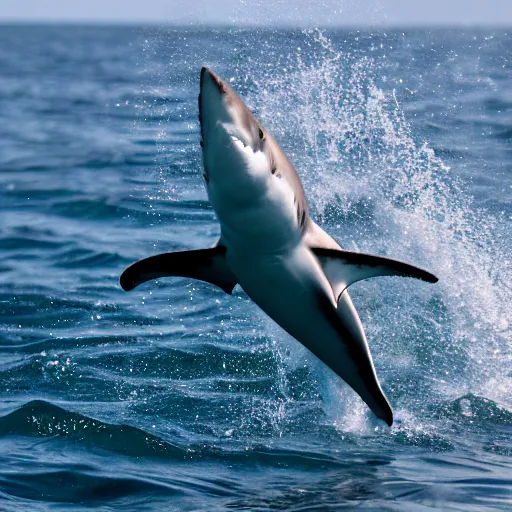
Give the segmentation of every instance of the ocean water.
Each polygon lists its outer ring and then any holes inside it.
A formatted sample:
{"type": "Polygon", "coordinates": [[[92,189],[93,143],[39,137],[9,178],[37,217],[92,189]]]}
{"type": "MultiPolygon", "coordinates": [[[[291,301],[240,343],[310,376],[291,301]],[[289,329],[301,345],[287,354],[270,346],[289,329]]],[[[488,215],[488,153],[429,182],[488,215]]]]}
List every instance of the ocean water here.
{"type": "Polygon", "coordinates": [[[121,27],[1,26],[0,36],[0,511],[99,510],[183,511],[260,510],[488,511],[512,509],[512,278],[512,34],[507,30],[291,31],[121,27]],[[379,377],[396,414],[392,429],[375,419],[356,395],[326,368],[264,315],[238,287],[232,298],[204,283],[176,278],[146,284],[130,294],[122,291],[117,280],[126,265],[154,253],[212,246],[220,232],[202,184],[197,103],[200,67],[206,63],[233,85],[290,156],[303,180],[314,219],[346,248],[402,259],[430,270],[441,278],[436,286],[400,278],[382,278],[355,284],[350,290],[365,327],[379,377]]]}

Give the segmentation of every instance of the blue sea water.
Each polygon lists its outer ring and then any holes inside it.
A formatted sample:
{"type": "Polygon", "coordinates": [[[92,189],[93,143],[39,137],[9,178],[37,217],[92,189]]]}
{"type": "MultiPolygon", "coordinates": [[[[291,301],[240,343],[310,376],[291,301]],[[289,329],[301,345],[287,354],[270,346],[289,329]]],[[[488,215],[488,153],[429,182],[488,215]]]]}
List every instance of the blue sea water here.
{"type": "Polygon", "coordinates": [[[330,511],[335,510],[414,511],[441,510],[482,511],[512,509],[511,237],[512,208],[512,34],[505,30],[274,31],[268,30],[3,25],[0,34],[0,511],[88,510],[197,511],[244,510],[330,511]],[[314,219],[346,248],[401,259],[429,269],[441,278],[436,286],[394,277],[356,283],[351,292],[367,333],[379,376],[396,414],[392,429],[375,419],[357,396],[305,349],[275,326],[237,287],[232,298],[206,284],[178,278],[161,280],[126,294],[118,284],[119,274],[134,260],[161,252],[213,246],[220,232],[202,184],[197,103],[199,69],[205,63],[230,82],[285,149],[302,177],[314,219]]]}

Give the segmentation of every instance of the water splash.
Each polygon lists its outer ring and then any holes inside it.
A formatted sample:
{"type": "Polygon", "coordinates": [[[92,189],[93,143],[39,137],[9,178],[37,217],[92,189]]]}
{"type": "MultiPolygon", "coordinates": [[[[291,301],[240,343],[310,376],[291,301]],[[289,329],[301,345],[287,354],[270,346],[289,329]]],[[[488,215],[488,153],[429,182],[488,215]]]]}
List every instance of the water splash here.
{"type": "MultiPolygon", "coordinates": [[[[244,47],[244,34],[240,32],[229,68],[236,89],[285,148],[303,179],[315,220],[349,249],[389,256],[428,268],[440,277],[439,285],[431,286],[405,280],[386,278],[352,286],[351,292],[364,323],[381,381],[402,421],[424,430],[436,403],[454,400],[470,392],[507,405],[510,376],[506,373],[511,358],[509,317],[512,291],[506,285],[509,279],[507,221],[503,216],[475,208],[464,182],[413,132],[402,109],[400,92],[382,85],[381,76],[393,73],[385,58],[385,36],[355,33],[334,42],[319,30],[295,34],[296,50],[276,57],[276,34],[262,40],[258,53],[244,47]]],[[[366,432],[374,428],[366,407],[313,357],[286,344],[281,333],[267,326],[272,338],[273,352],[282,369],[274,386],[275,396],[255,414],[281,434],[294,414],[295,395],[289,380],[301,359],[313,371],[323,391],[324,410],[329,421],[348,431],[366,432]]],[[[143,112],[159,114],[156,163],[161,185],[154,203],[181,203],[185,197],[204,197],[200,181],[182,170],[199,167],[197,148],[194,156],[175,151],[174,134],[167,129],[169,119],[150,101],[143,112]],[[175,187],[177,176],[186,181],[187,187],[175,187]],[[170,157],[169,143],[175,156],[170,157]]],[[[179,110],[187,120],[197,105],[185,102],[179,110]]],[[[172,84],[166,96],[180,98],[184,91],[172,84]]],[[[196,87],[196,75],[190,76],[186,87],[196,87]]],[[[191,133],[188,123],[183,133],[191,133]]]]}
{"type": "MultiPolygon", "coordinates": [[[[277,70],[269,70],[257,79],[248,74],[253,85],[249,100],[272,133],[282,142],[301,174],[316,219],[347,248],[403,259],[430,269],[440,277],[440,284],[432,287],[407,281],[381,280],[353,288],[356,302],[360,307],[381,380],[395,402],[403,404],[419,418],[437,401],[452,400],[469,392],[485,396],[509,406],[511,346],[510,311],[512,291],[505,283],[510,282],[510,243],[505,235],[510,226],[505,216],[474,207],[468,189],[430,148],[427,142],[417,141],[405,116],[395,90],[386,91],[376,85],[381,63],[357,50],[336,47],[321,31],[308,32],[296,54],[284,56],[277,70]]],[[[331,404],[333,384],[338,400],[343,394],[330,378],[324,397],[331,404]]],[[[361,429],[363,424],[349,415],[347,421],[337,418],[347,428],[361,429]]],[[[350,407],[342,406],[343,416],[350,407]]],[[[358,418],[364,411],[354,413],[358,418]]]]}

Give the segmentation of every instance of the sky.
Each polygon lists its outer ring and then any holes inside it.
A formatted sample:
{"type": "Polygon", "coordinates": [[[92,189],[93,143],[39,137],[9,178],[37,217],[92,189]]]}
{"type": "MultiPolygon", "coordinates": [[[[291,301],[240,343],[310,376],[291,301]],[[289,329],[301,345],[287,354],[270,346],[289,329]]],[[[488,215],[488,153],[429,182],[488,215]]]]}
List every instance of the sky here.
{"type": "Polygon", "coordinates": [[[255,25],[321,26],[368,25],[402,26],[420,25],[491,25],[512,27],[512,0],[137,0],[0,0],[0,21],[46,21],[143,23],[202,24],[255,25]]]}

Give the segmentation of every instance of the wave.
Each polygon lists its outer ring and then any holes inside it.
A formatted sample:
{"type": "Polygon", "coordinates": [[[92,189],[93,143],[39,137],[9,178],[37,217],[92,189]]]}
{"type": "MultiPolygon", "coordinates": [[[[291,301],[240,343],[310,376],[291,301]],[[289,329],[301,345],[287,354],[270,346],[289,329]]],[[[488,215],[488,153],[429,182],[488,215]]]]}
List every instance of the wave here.
{"type": "MultiPolygon", "coordinates": [[[[336,430],[330,429],[319,444],[309,435],[287,441],[288,447],[277,441],[269,445],[258,444],[254,438],[242,442],[214,440],[198,442],[198,436],[156,435],[131,425],[107,423],[42,400],[34,400],[0,418],[0,443],[8,441],[26,454],[14,463],[21,471],[1,470],[1,489],[8,505],[15,498],[18,505],[29,499],[57,503],[82,503],[94,506],[102,503],[121,508],[145,503],[152,509],[159,506],[160,500],[168,505],[175,500],[180,509],[197,509],[197,500],[220,499],[226,509],[268,510],[276,503],[290,511],[315,510],[316,505],[351,508],[362,501],[369,504],[391,499],[399,505],[408,508],[428,502],[445,504],[451,501],[461,509],[477,502],[505,506],[511,481],[497,463],[496,470],[489,464],[450,453],[452,448],[441,439],[424,434],[408,435],[401,431],[394,434],[395,450],[382,451],[382,440],[346,434],[342,447],[326,451],[325,439],[340,443],[342,438],[336,430]],[[409,451],[400,451],[415,446],[426,473],[419,479],[409,451]],[[35,463],[47,452],[52,454],[52,463],[35,463]],[[402,458],[410,464],[405,468],[396,465],[402,458]],[[230,469],[234,466],[238,469],[235,477],[230,469]],[[37,444],[26,444],[29,439],[37,440],[37,444]],[[109,454],[109,464],[105,464],[105,454],[109,454]],[[368,459],[368,448],[375,454],[368,459]]],[[[495,443],[488,451],[503,456],[495,443]]],[[[199,508],[212,508],[211,500],[199,508]]]]}
{"type": "Polygon", "coordinates": [[[234,446],[222,448],[214,444],[196,443],[181,439],[177,442],[171,442],[139,428],[124,424],[114,424],[92,418],[79,413],[70,411],[49,402],[41,400],[32,400],[7,415],[0,417],[0,438],[10,436],[40,438],[46,438],[52,442],[65,441],[76,447],[80,445],[103,450],[134,458],[144,457],[186,461],[201,460],[219,460],[260,463],[276,466],[288,463],[296,465],[320,466],[344,464],[340,459],[302,449],[298,450],[278,448],[274,450],[258,443],[252,445],[234,446]]]}
{"type": "Polygon", "coordinates": [[[55,266],[65,268],[85,268],[100,267],[115,267],[118,269],[130,263],[130,260],[116,253],[105,252],[101,252],[80,248],[73,248],[59,253],[56,255],[52,256],[53,264],[55,266]]]}
{"type": "Polygon", "coordinates": [[[467,394],[443,406],[438,412],[439,416],[454,420],[460,426],[464,425],[468,426],[484,428],[488,425],[508,427],[512,426],[512,412],[495,402],[484,397],[477,396],[471,393],[467,394]]]}
{"type": "Polygon", "coordinates": [[[164,456],[169,457],[188,458],[190,451],[170,443],[154,435],[132,426],[111,424],[90,418],[74,412],[69,411],[53,404],[42,400],[33,400],[10,413],[0,418],[0,436],[14,435],[19,436],[62,438],[73,442],[89,444],[102,449],[134,457],[164,456]]]}

